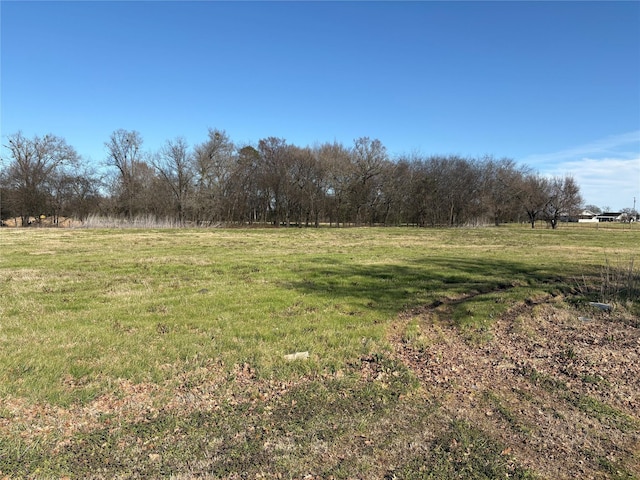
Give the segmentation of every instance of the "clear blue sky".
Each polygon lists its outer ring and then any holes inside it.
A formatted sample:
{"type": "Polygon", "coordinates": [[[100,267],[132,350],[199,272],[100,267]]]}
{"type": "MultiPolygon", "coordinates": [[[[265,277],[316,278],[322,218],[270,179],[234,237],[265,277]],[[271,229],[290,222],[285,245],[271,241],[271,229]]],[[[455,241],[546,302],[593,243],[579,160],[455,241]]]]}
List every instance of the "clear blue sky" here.
{"type": "Polygon", "coordinates": [[[1,0],[1,139],[19,130],[28,136],[51,133],[64,137],[79,153],[97,164],[105,159],[104,142],[118,128],[140,131],[148,151],[158,150],[166,140],[183,135],[191,145],[204,141],[209,127],[225,130],[237,143],[254,143],[263,137],[276,136],[300,146],[336,140],[349,146],[360,135],[380,139],[393,156],[409,153],[510,157],[544,174],[575,175],[587,203],[618,209],[640,204],[640,2],[228,2],[94,1],[42,2],[1,0]]]}

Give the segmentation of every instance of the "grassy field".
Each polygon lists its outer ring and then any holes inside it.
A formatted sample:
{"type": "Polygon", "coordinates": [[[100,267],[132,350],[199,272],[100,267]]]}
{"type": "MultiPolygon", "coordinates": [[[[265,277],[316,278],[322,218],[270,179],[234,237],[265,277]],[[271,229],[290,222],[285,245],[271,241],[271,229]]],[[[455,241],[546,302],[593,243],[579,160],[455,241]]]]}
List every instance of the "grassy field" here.
{"type": "Polygon", "coordinates": [[[531,229],[518,226],[476,229],[414,229],[410,228],[151,230],[0,229],[0,476],[39,478],[499,478],[576,478],[637,478],[640,473],[640,415],[633,366],[638,364],[638,265],[632,262],[640,252],[640,228],[589,228],[531,229]],[[588,305],[588,301],[612,302],[615,310],[603,313],[588,305]],[[601,346],[610,369],[600,369],[592,345],[601,346]],[[534,410],[554,429],[546,430],[528,412],[534,410]],[[308,351],[307,359],[289,361],[285,355],[308,351]],[[565,459],[549,460],[549,452],[565,451],[565,459]],[[604,342],[588,337],[601,329],[604,342]],[[498,387],[510,374],[516,380],[498,387]],[[581,434],[581,444],[569,439],[581,434]]]}

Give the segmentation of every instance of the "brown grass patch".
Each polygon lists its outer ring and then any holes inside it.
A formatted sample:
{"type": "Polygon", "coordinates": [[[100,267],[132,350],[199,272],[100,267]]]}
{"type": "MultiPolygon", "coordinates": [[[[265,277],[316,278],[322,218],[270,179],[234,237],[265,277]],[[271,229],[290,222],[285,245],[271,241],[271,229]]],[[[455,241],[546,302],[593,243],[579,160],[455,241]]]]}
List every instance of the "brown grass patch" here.
{"type": "Polygon", "coordinates": [[[547,478],[597,478],[640,474],[640,332],[635,321],[619,310],[611,315],[593,313],[586,321],[579,311],[562,304],[560,299],[549,299],[542,303],[530,302],[517,305],[493,325],[491,339],[480,345],[471,345],[456,327],[435,317],[438,306],[401,316],[391,335],[397,354],[419,377],[428,393],[440,401],[444,409],[454,418],[465,420],[503,443],[519,463],[547,478]],[[403,332],[410,321],[414,330],[409,339],[403,332]],[[416,332],[416,321],[420,331],[416,332]]]}

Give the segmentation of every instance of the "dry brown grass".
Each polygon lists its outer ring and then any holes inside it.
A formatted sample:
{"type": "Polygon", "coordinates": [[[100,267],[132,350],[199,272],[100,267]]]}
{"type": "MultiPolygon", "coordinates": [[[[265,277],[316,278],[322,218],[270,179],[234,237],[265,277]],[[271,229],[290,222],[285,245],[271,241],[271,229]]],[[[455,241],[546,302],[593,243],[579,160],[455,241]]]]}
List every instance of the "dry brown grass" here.
{"type": "Polygon", "coordinates": [[[567,306],[561,298],[548,297],[513,307],[491,328],[491,339],[479,346],[469,343],[457,328],[441,314],[436,320],[437,306],[402,316],[392,335],[397,353],[419,377],[430,396],[438,399],[449,414],[479,427],[489,435],[500,440],[519,463],[546,478],[632,478],[640,475],[640,336],[637,317],[620,310],[615,313],[583,312],[567,306]],[[414,325],[409,338],[404,332],[408,325],[414,325]]]}

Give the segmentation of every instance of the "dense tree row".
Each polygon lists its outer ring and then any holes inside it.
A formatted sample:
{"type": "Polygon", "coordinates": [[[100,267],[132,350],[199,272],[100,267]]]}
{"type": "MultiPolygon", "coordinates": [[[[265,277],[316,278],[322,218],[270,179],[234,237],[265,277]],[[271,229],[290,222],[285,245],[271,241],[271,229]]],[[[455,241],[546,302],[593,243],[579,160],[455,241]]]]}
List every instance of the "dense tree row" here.
{"type": "Polygon", "coordinates": [[[116,130],[105,143],[107,175],[100,178],[64,140],[53,135],[26,138],[19,132],[10,136],[6,145],[9,157],[4,159],[0,173],[0,213],[3,218],[21,217],[25,226],[29,218],[42,216],[85,218],[90,215],[115,216],[131,219],[141,216],[173,220],[185,225],[258,224],[319,226],[322,222],[332,225],[393,225],[444,226],[527,221],[533,226],[537,220],[544,219],[554,228],[562,217],[576,214],[582,202],[578,185],[571,177],[545,177],[509,159],[482,158],[474,159],[451,156],[402,156],[392,160],[380,140],[364,137],[356,139],[350,148],[337,142],[300,148],[274,136],[262,139],[255,145],[235,145],[224,131],[210,129],[206,141],[191,147],[182,137],[167,141],[158,152],[144,151],[142,136],[136,131],[116,130]]]}

